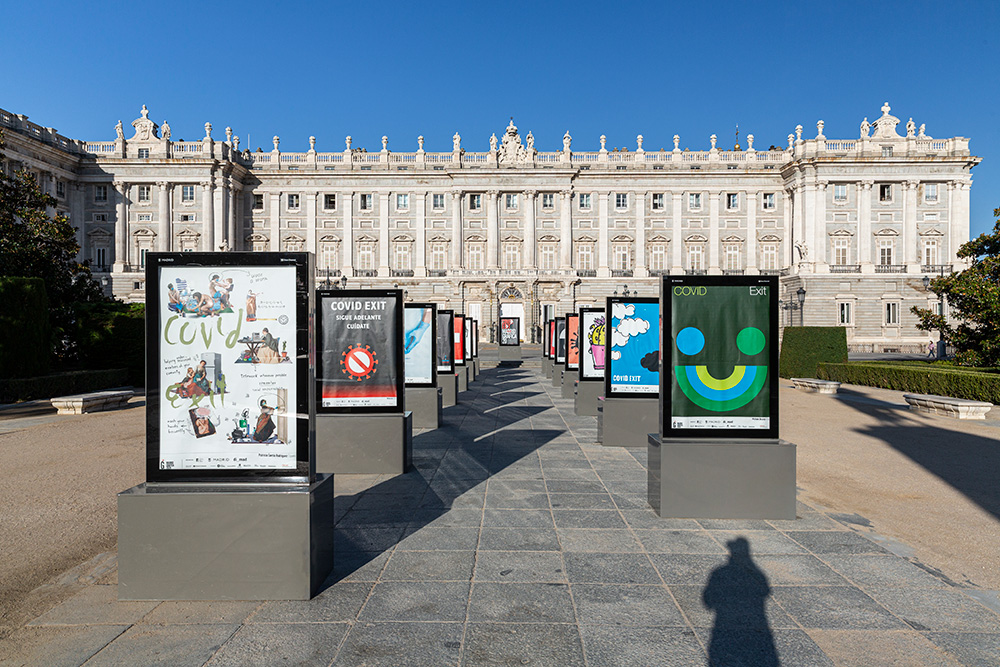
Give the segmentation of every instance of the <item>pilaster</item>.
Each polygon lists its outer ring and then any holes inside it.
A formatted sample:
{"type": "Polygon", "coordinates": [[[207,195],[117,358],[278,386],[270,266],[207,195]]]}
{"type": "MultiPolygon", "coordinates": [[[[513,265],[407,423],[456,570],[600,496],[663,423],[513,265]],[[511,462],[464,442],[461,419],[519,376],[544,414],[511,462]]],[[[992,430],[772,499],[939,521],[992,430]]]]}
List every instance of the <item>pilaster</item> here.
{"type": "Polygon", "coordinates": [[[159,246],[161,251],[168,252],[172,250],[172,241],[173,237],[172,226],[171,196],[172,184],[160,181],[156,184],[158,188],[158,215],[160,239],[159,240],[159,246]]]}
{"type": "MultiPolygon", "coordinates": [[[[683,274],[683,259],[682,252],[683,248],[682,213],[682,208],[684,193],[670,193],[672,204],[672,217],[671,224],[672,228],[671,247],[671,273],[676,274],[683,274]]],[[[679,155],[679,149],[676,148],[676,143],[677,139],[675,138],[675,153],[679,155]]]]}
{"type": "Polygon", "coordinates": [[[413,193],[415,209],[415,248],[414,277],[425,277],[427,274],[426,263],[426,206],[428,194],[424,191],[413,193]]]}
{"type": "Polygon", "coordinates": [[[874,273],[874,265],[872,257],[871,200],[874,181],[870,180],[858,181],[859,210],[858,215],[858,261],[862,273],[874,273]]]}
{"type": "Polygon", "coordinates": [[[573,247],[572,216],[573,194],[570,190],[565,190],[560,192],[560,268],[567,271],[573,267],[573,247]]]}
{"type": "Polygon", "coordinates": [[[461,269],[463,265],[463,247],[464,239],[462,225],[462,213],[464,200],[462,191],[455,190],[451,192],[452,198],[452,220],[451,257],[450,261],[452,269],[461,269]]]}
{"type": "Polygon", "coordinates": [[[210,252],[216,250],[215,244],[216,234],[216,221],[215,210],[216,210],[214,177],[210,177],[208,180],[201,183],[203,212],[202,228],[204,236],[202,250],[210,252]]]}
{"type": "Polygon", "coordinates": [[[536,268],[535,250],[536,248],[536,232],[535,209],[537,192],[532,190],[523,191],[524,207],[524,216],[525,225],[523,246],[524,250],[524,268],[531,270],[536,268]]]}
{"type": "Polygon", "coordinates": [[[315,191],[305,193],[306,201],[306,251],[316,253],[317,227],[317,210],[319,193],[315,191]]]}
{"type": "Polygon", "coordinates": [[[124,271],[127,263],[128,221],[128,205],[127,201],[129,184],[121,181],[114,181],[113,186],[115,191],[116,203],[115,238],[115,255],[113,269],[116,273],[124,271]]]}
{"type": "Polygon", "coordinates": [[[498,221],[498,213],[499,191],[492,190],[487,192],[487,258],[486,269],[495,270],[499,268],[498,257],[498,238],[499,234],[498,221]]]}
{"type": "Polygon", "coordinates": [[[721,199],[724,194],[723,192],[715,191],[709,193],[709,209],[708,274],[713,275],[721,274],[721,270],[719,265],[720,247],[719,216],[721,199]]]}
{"type": "Polygon", "coordinates": [[[390,273],[389,259],[390,249],[389,216],[389,209],[390,193],[382,191],[379,195],[379,239],[378,246],[379,250],[378,273],[379,277],[388,277],[390,273]]]}
{"type": "Polygon", "coordinates": [[[343,217],[342,222],[342,266],[343,276],[353,276],[353,259],[355,247],[353,236],[353,221],[354,191],[346,191],[337,194],[341,204],[343,217]]]}
{"type": "Polygon", "coordinates": [[[270,198],[270,247],[271,251],[280,251],[280,204],[282,197],[282,192],[273,192],[270,198]]]}
{"type": "Polygon", "coordinates": [[[629,196],[635,203],[635,222],[636,226],[635,239],[635,253],[636,259],[634,277],[646,277],[648,273],[646,262],[646,229],[645,214],[646,202],[650,195],[648,192],[633,192],[629,192],[629,196]]]}
{"type": "Polygon", "coordinates": [[[759,192],[755,191],[746,192],[747,221],[746,238],[746,273],[750,275],[755,275],[759,273],[757,254],[757,237],[756,220],[759,192]]]}
{"type": "Polygon", "coordinates": [[[916,265],[919,271],[919,263],[917,243],[917,221],[916,217],[917,201],[917,189],[920,181],[914,180],[908,180],[903,183],[904,196],[903,207],[903,220],[901,242],[903,250],[901,259],[906,266],[916,265]]]}
{"type": "MultiPolygon", "coordinates": [[[[608,262],[609,244],[609,200],[612,193],[607,191],[599,192],[598,199],[599,227],[598,234],[598,258],[597,277],[610,277],[610,271],[608,262]]],[[[602,134],[602,145],[604,138],[602,134]]]]}

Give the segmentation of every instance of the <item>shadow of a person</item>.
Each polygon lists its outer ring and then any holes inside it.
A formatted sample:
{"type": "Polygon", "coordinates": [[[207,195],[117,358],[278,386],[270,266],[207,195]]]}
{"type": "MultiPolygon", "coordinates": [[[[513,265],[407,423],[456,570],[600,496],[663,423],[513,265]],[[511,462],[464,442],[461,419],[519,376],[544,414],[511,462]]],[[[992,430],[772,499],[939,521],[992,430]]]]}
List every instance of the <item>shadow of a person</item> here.
{"type": "Polygon", "coordinates": [[[742,536],[727,542],[730,553],[728,563],[713,570],[702,596],[704,606],[715,611],[715,620],[708,649],[709,663],[712,667],[735,666],[776,667],[780,664],[771,631],[766,618],[765,605],[771,590],[766,576],[754,563],[750,555],[749,542],[742,536]]]}

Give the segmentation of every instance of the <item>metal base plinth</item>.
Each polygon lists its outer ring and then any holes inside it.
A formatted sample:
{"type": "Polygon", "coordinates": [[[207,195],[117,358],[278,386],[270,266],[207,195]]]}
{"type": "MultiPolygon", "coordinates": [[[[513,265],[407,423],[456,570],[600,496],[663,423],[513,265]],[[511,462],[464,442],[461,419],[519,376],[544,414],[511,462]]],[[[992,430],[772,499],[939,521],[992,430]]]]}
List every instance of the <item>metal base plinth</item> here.
{"type": "Polygon", "coordinates": [[[683,440],[662,440],[658,434],[648,434],[648,503],[662,518],[761,519],[787,520],[796,518],[796,445],[783,440],[754,441],[750,440],[717,440],[705,441],[683,440]]]}
{"type": "Polygon", "coordinates": [[[402,413],[376,414],[316,415],[316,468],[318,472],[358,474],[402,474],[412,466],[412,413],[408,411],[402,413]]]}
{"type": "Polygon", "coordinates": [[[598,416],[598,398],[604,395],[604,383],[601,381],[579,381],[576,383],[575,404],[575,414],[578,416],[598,416]]]}
{"type": "Polygon", "coordinates": [[[458,381],[455,373],[443,373],[439,372],[437,378],[438,386],[442,391],[442,407],[445,408],[451,407],[457,404],[458,381]]]}
{"type": "Polygon", "coordinates": [[[598,424],[599,442],[606,446],[629,447],[647,447],[647,434],[659,431],[659,398],[609,398],[603,397],[597,401],[599,405],[598,424]]]}
{"type": "Polygon", "coordinates": [[[541,364],[542,373],[543,377],[551,377],[552,367],[553,363],[551,359],[543,356],[541,364]]]}
{"type": "Polygon", "coordinates": [[[456,376],[458,385],[456,390],[460,393],[468,390],[468,371],[466,366],[456,366],[456,376]]]}
{"type": "Polygon", "coordinates": [[[473,380],[477,380],[480,373],[480,362],[478,357],[476,357],[472,360],[473,380]]]}
{"type": "Polygon", "coordinates": [[[406,387],[405,392],[405,405],[413,414],[413,428],[421,428],[436,429],[440,425],[442,409],[442,391],[440,387],[406,387]]]}
{"type": "Polygon", "coordinates": [[[321,477],[311,486],[243,485],[224,487],[198,484],[140,485],[118,494],[118,595],[120,600],[307,600],[316,594],[333,567],[334,482],[331,475],[321,477]]]}
{"type": "Polygon", "coordinates": [[[565,364],[554,363],[551,378],[551,386],[555,388],[562,388],[562,376],[565,369],[565,364]]]}
{"type": "MultiPolygon", "coordinates": [[[[562,369],[562,365],[555,362],[555,360],[550,360],[551,365],[548,372],[547,377],[554,382],[558,378],[560,377],[559,373],[560,373],[562,369]]],[[[553,384],[553,386],[560,386],[557,384],[553,384]]]]}
{"type": "Polygon", "coordinates": [[[579,376],[579,370],[565,370],[562,374],[562,386],[561,397],[567,399],[575,399],[575,385],[579,376]]]}
{"type": "Polygon", "coordinates": [[[499,358],[500,362],[519,362],[523,359],[520,346],[499,346],[499,358]]]}

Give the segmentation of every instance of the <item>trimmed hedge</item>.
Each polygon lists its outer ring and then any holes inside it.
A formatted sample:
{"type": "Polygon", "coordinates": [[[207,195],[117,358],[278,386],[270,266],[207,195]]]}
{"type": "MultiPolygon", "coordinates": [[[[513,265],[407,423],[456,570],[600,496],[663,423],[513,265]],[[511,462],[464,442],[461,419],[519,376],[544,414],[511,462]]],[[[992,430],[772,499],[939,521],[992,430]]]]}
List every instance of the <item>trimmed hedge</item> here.
{"type": "Polygon", "coordinates": [[[39,278],[0,277],[0,378],[23,378],[49,373],[51,358],[51,333],[48,302],[44,281],[39,278]]]}
{"type": "Polygon", "coordinates": [[[907,392],[990,402],[1000,405],[1000,375],[967,370],[927,367],[921,368],[908,365],[898,365],[853,362],[849,363],[819,363],[817,376],[821,379],[837,381],[852,384],[877,387],[907,392]]]}
{"type": "Polygon", "coordinates": [[[79,362],[84,368],[94,370],[125,367],[128,372],[128,382],[134,386],[145,386],[145,308],[143,304],[101,303],[82,305],[77,312],[77,332],[79,362]]]}
{"type": "Polygon", "coordinates": [[[73,371],[28,378],[0,380],[0,403],[6,403],[86,393],[115,387],[128,386],[128,371],[124,369],[106,369],[100,370],[73,371]]]}
{"type": "Polygon", "coordinates": [[[795,377],[808,378],[817,377],[817,364],[822,362],[843,363],[848,360],[846,329],[842,327],[786,327],[784,331],[779,361],[779,376],[787,378],[795,377]]]}

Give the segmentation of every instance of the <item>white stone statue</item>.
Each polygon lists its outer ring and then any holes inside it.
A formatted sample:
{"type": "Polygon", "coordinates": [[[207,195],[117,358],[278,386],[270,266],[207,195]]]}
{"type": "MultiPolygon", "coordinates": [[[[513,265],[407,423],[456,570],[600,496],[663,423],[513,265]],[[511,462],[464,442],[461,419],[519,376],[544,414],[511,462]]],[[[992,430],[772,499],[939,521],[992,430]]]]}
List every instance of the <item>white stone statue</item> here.
{"type": "Polygon", "coordinates": [[[212,125],[210,122],[206,122],[204,126],[205,131],[206,135],[205,137],[206,139],[210,139],[211,137],[212,125]]]}
{"type": "Polygon", "coordinates": [[[316,137],[314,136],[310,136],[309,138],[310,152],[315,152],[316,137]]]}
{"type": "Polygon", "coordinates": [[[534,140],[533,136],[530,130],[526,136],[526,146],[528,151],[533,151],[534,140]]]}
{"type": "Polygon", "coordinates": [[[563,138],[563,148],[564,152],[570,152],[571,148],[571,142],[572,138],[568,130],[567,130],[563,138]]]}
{"type": "Polygon", "coordinates": [[[220,244],[219,249],[219,250],[223,252],[227,252],[230,251],[230,246],[228,240],[229,239],[224,239],[222,243],[220,244]]]}
{"type": "Polygon", "coordinates": [[[823,131],[825,123],[822,119],[817,122],[817,139],[824,138],[823,131]]]}
{"type": "Polygon", "coordinates": [[[280,139],[278,135],[274,135],[272,140],[273,144],[273,148],[274,152],[279,150],[279,145],[280,139]]]}
{"type": "Polygon", "coordinates": [[[914,137],[916,132],[916,126],[911,116],[907,122],[906,127],[907,137],[914,137]]]}
{"type": "Polygon", "coordinates": [[[418,152],[423,152],[424,150],[424,138],[421,134],[421,136],[418,136],[418,152]]]}
{"type": "Polygon", "coordinates": [[[800,260],[805,261],[808,259],[808,252],[809,252],[807,244],[800,241],[795,243],[795,248],[799,251],[800,260]]]}
{"type": "Polygon", "coordinates": [[[755,139],[754,135],[752,134],[748,134],[747,137],[748,146],[747,150],[749,151],[753,151],[754,149],[753,143],[755,139]]]}
{"type": "Polygon", "coordinates": [[[680,137],[677,133],[673,136],[674,150],[676,151],[680,150],[679,147],[680,137]]]}
{"type": "Polygon", "coordinates": [[[123,122],[119,119],[115,127],[116,132],[118,140],[124,140],[123,122]]]}
{"type": "Polygon", "coordinates": [[[232,140],[233,132],[231,127],[229,126],[225,127],[226,142],[231,144],[232,140]]]}
{"type": "Polygon", "coordinates": [[[387,151],[387,149],[388,139],[384,134],[381,140],[382,144],[382,151],[387,151]]]}
{"type": "Polygon", "coordinates": [[[461,150],[461,136],[456,132],[453,136],[453,152],[457,152],[461,150]]]}
{"type": "Polygon", "coordinates": [[[147,120],[148,118],[148,111],[147,106],[143,103],[141,111],[141,115],[142,119],[147,120]]]}
{"type": "Polygon", "coordinates": [[[715,150],[716,149],[717,139],[717,135],[713,134],[710,136],[711,150],[715,150]]]}
{"type": "Polygon", "coordinates": [[[636,139],[637,141],[637,151],[643,151],[643,139],[644,141],[643,135],[639,134],[636,139]]]}
{"type": "Polygon", "coordinates": [[[790,133],[790,134],[787,135],[788,147],[789,151],[793,148],[794,140],[794,135],[790,133]]]}
{"type": "Polygon", "coordinates": [[[865,117],[861,124],[860,129],[860,134],[861,138],[868,138],[870,133],[870,125],[868,121],[867,117],[865,117]]]}
{"type": "Polygon", "coordinates": [[[921,124],[919,127],[918,133],[918,137],[921,138],[925,138],[929,139],[931,137],[928,137],[925,133],[926,124],[921,124]]]}
{"type": "Polygon", "coordinates": [[[233,141],[234,147],[237,152],[239,151],[240,138],[237,136],[233,136],[233,141]]]}
{"type": "Polygon", "coordinates": [[[490,139],[490,151],[494,153],[497,149],[497,147],[498,141],[496,136],[494,132],[490,139]]]}
{"type": "Polygon", "coordinates": [[[169,140],[171,136],[171,130],[168,123],[165,119],[161,127],[162,135],[163,140],[169,140]]]}
{"type": "Polygon", "coordinates": [[[345,139],[346,150],[350,152],[352,145],[352,138],[349,134],[345,139]]]}
{"type": "Polygon", "coordinates": [[[802,125],[797,125],[795,129],[796,139],[796,141],[801,141],[802,137],[803,128],[802,125]]]}
{"type": "Polygon", "coordinates": [[[600,139],[601,151],[606,151],[606,135],[601,134],[600,139]]]}

